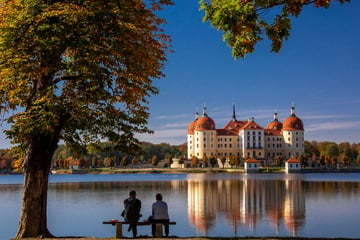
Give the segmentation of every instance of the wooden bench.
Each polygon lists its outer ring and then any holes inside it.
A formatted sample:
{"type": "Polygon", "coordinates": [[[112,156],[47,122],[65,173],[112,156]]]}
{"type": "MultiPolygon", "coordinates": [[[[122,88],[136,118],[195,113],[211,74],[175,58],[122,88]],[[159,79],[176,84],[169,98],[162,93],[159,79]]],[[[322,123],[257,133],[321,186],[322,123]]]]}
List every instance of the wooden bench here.
{"type": "MultiPolygon", "coordinates": [[[[128,222],[121,222],[117,220],[111,220],[109,221],[103,221],[103,224],[110,224],[114,226],[116,226],[116,238],[123,238],[122,231],[122,225],[125,224],[131,224],[128,222]]],[[[169,222],[167,223],[156,223],[156,228],[155,237],[162,237],[163,235],[163,230],[162,226],[165,225],[176,225],[176,222],[169,222]]],[[[135,223],[130,223],[139,226],[151,225],[154,223],[150,222],[139,222],[135,223]]]]}

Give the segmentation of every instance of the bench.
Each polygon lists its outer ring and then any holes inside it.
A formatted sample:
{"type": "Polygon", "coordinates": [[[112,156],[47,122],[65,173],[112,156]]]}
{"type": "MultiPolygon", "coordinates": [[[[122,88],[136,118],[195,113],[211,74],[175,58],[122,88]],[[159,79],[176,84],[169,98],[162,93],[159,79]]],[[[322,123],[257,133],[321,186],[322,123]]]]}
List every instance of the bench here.
{"type": "MultiPolygon", "coordinates": [[[[117,220],[111,220],[109,221],[103,221],[103,224],[110,224],[114,226],[116,226],[116,239],[123,238],[122,231],[122,225],[125,224],[131,224],[128,222],[121,222],[117,220]]],[[[155,237],[162,237],[163,233],[162,225],[176,225],[176,222],[169,222],[167,223],[156,223],[156,228],[155,237]]],[[[130,223],[139,226],[151,225],[154,223],[150,222],[139,222],[135,223],[130,223]]]]}

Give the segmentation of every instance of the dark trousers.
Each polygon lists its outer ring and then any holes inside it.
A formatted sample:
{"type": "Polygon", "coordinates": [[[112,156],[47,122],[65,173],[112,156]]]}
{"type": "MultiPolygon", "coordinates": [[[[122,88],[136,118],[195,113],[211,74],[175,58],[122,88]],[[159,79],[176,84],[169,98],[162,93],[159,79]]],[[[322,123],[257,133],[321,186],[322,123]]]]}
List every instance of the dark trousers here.
{"type": "Polygon", "coordinates": [[[137,235],[137,225],[131,224],[130,223],[131,230],[132,228],[133,237],[135,238],[137,235]]]}
{"type": "MultiPolygon", "coordinates": [[[[157,220],[153,219],[152,222],[153,222],[152,227],[152,235],[155,236],[156,228],[156,223],[168,223],[169,221],[169,219],[159,219],[157,220]]],[[[169,234],[169,224],[164,224],[165,234],[167,237],[169,234]]]]}
{"type": "Polygon", "coordinates": [[[131,224],[130,222],[128,230],[129,231],[133,230],[132,231],[134,239],[137,235],[137,225],[135,224],[131,224]]]}

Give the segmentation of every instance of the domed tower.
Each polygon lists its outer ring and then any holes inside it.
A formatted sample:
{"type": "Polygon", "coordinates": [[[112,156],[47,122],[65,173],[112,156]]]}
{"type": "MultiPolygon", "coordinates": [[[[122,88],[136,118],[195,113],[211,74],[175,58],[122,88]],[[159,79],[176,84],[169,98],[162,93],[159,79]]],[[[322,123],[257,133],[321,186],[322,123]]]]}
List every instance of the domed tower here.
{"type": "Polygon", "coordinates": [[[279,130],[279,131],[283,128],[283,124],[278,120],[278,116],[277,113],[274,113],[273,121],[268,124],[266,128],[266,129],[273,130],[279,130]]]}
{"type": "Polygon", "coordinates": [[[265,144],[266,146],[265,155],[269,158],[275,159],[276,156],[281,156],[284,154],[283,149],[284,142],[283,141],[283,137],[281,131],[283,127],[283,125],[278,119],[278,115],[275,111],[273,119],[267,126],[265,130],[265,144]]]}
{"type": "Polygon", "coordinates": [[[295,157],[303,154],[304,152],[304,130],[303,123],[301,119],[295,115],[295,110],[294,106],[292,106],[290,116],[284,120],[283,124],[282,133],[284,141],[285,156],[283,157],[295,157]]]}
{"type": "Polygon", "coordinates": [[[215,122],[207,114],[207,109],[208,108],[204,107],[202,116],[200,117],[196,113],[195,120],[189,124],[188,129],[188,156],[189,160],[193,155],[201,159],[205,154],[209,156],[215,146],[216,134],[215,122]]]}

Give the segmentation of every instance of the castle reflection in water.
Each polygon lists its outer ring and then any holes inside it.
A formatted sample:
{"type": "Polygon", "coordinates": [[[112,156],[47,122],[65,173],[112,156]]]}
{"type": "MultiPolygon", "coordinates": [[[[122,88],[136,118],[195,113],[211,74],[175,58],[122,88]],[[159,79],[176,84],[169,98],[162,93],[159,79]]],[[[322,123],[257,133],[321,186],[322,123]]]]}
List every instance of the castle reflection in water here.
{"type": "Polygon", "coordinates": [[[298,179],[291,180],[291,179],[284,180],[266,181],[255,179],[228,180],[223,178],[222,180],[206,180],[202,181],[196,180],[188,180],[188,210],[189,222],[195,226],[197,232],[206,234],[211,227],[215,224],[216,219],[219,214],[223,215],[227,222],[226,224],[232,225],[236,236],[237,226],[248,227],[250,231],[254,229],[260,220],[266,218],[277,234],[281,224],[294,236],[297,236],[297,231],[305,223],[305,192],[303,188],[303,182],[298,179]]]}

